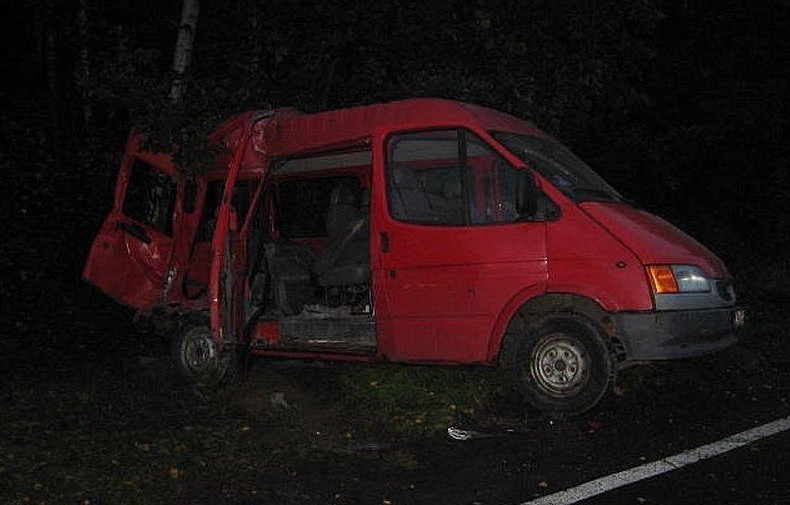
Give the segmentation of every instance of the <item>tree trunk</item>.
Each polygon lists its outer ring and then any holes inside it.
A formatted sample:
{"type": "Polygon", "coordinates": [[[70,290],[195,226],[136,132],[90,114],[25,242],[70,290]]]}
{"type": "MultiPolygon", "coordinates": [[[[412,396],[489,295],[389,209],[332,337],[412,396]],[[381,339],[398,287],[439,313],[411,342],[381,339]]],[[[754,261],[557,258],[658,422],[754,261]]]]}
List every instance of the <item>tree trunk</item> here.
{"type": "Polygon", "coordinates": [[[177,102],[181,101],[186,88],[185,75],[190,66],[199,11],[199,0],[183,0],[181,19],[174,55],[173,67],[174,77],[170,92],[170,97],[172,101],[177,102]]]}

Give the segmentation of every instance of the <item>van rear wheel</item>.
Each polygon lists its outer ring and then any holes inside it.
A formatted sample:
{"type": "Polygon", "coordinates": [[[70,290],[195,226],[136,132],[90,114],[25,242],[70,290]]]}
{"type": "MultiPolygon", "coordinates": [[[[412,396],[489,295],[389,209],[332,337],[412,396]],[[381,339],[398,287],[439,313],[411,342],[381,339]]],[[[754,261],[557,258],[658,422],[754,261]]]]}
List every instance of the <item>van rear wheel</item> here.
{"type": "Polygon", "coordinates": [[[547,319],[519,340],[515,353],[515,368],[518,382],[527,403],[538,410],[555,415],[569,415],[580,414],[594,407],[607,391],[614,380],[614,368],[611,356],[602,334],[592,321],[576,314],[547,319]]]}
{"type": "Polygon", "coordinates": [[[218,385],[230,379],[235,366],[234,353],[232,349],[219,350],[213,338],[213,334],[207,326],[200,324],[186,324],[175,336],[172,347],[172,355],[174,363],[180,374],[189,380],[202,385],[218,385]]]}

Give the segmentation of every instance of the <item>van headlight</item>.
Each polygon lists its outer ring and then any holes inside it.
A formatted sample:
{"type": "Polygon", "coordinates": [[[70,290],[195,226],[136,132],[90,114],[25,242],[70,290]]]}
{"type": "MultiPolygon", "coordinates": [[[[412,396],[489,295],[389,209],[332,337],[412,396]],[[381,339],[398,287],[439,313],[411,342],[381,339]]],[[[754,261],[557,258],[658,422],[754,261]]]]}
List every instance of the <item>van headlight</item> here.
{"type": "Polygon", "coordinates": [[[711,289],[711,284],[709,280],[698,267],[691,265],[646,265],[646,271],[654,293],[658,294],[679,293],[692,293],[709,292],[711,289]]]}

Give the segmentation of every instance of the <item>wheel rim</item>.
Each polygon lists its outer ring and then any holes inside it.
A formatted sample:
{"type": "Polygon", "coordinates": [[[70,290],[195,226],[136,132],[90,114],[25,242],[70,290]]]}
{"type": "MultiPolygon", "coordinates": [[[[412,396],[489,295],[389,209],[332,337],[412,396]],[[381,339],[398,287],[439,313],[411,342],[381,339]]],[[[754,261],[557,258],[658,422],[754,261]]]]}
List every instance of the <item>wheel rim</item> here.
{"type": "Polygon", "coordinates": [[[586,381],[588,377],[588,368],[585,350],[581,342],[564,334],[559,333],[545,336],[533,351],[533,358],[530,365],[530,372],[537,385],[550,394],[557,396],[569,396],[579,389],[586,381]]]}
{"type": "Polygon", "coordinates": [[[204,370],[213,365],[214,360],[216,356],[216,348],[210,333],[203,331],[192,331],[186,336],[182,349],[182,360],[186,368],[194,372],[199,372],[204,370]]]}

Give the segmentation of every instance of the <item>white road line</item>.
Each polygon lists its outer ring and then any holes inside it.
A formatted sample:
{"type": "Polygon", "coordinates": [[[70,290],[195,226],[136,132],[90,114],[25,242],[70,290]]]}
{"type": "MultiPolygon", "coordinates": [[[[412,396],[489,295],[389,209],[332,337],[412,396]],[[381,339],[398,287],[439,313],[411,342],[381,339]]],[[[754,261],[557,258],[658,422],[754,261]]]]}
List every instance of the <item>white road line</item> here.
{"type": "Polygon", "coordinates": [[[523,505],[569,505],[612,490],[693,464],[712,457],[717,456],[757,441],[785,431],[790,430],[790,416],[738,433],[721,440],[636,467],[581,484],[575,487],[519,504],[523,505]]]}

